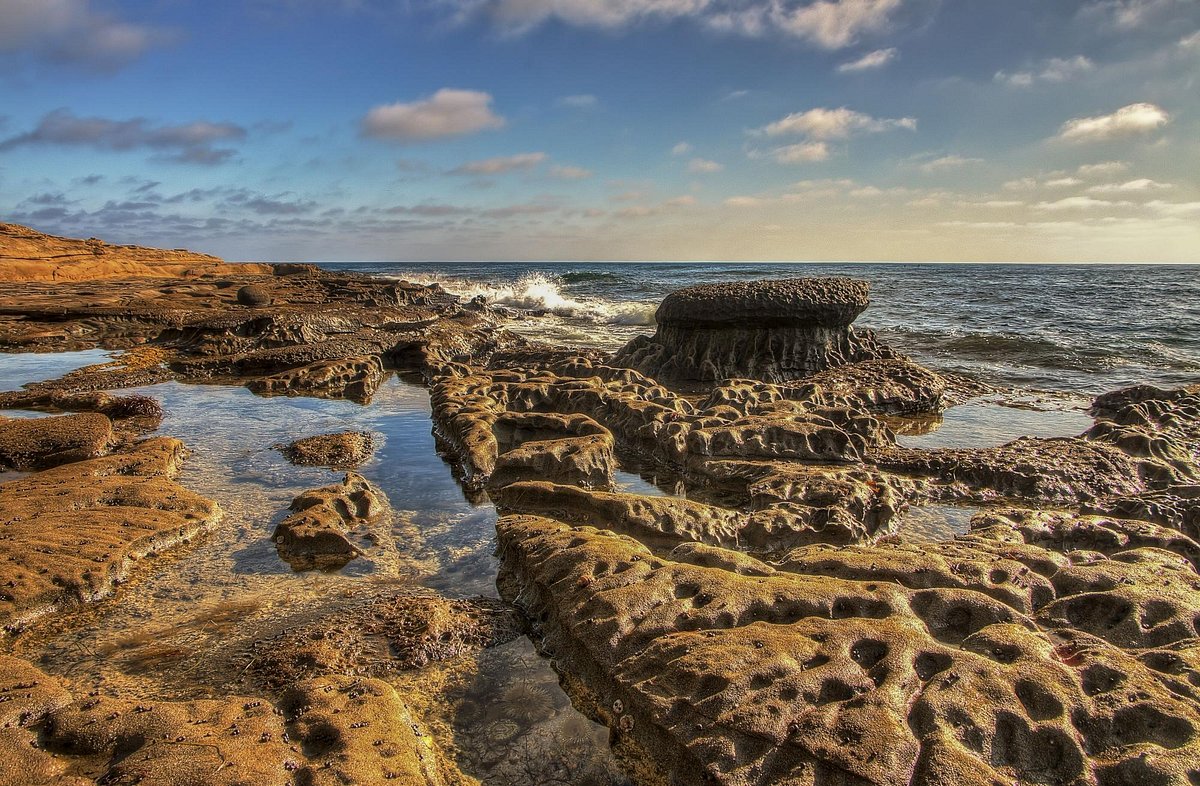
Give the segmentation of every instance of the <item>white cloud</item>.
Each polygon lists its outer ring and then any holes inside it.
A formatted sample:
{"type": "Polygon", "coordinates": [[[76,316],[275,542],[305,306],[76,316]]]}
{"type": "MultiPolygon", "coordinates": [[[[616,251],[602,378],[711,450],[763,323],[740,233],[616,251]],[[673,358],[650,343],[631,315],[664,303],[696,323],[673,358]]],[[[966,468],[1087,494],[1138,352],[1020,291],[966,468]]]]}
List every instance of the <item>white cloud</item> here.
{"type": "Polygon", "coordinates": [[[1110,114],[1091,117],[1074,118],[1064,123],[1060,129],[1057,139],[1069,142],[1086,142],[1103,141],[1149,133],[1164,127],[1170,120],[1169,114],[1159,107],[1150,103],[1136,103],[1121,108],[1110,114]]]}
{"type": "Polygon", "coordinates": [[[671,155],[678,156],[685,155],[691,152],[693,148],[691,144],[685,141],[681,141],[674,146],[671,150],[671,155]]]}
{"type": "Polygon", "coordinates": [[[1068,188],[1080,185],[1083,181],[1077,178],[1068,176],[1050,179],[1044,182],[1043,186],[1047,188],[1068,188]]]}
{"type": "Polygon", "coordinates": [[[982,163],[983,159],[977,158],[969,158],[954,154],[952,154],[928,161],[920,165],[920,170],[925,173],[930,174],[942,171],[960,168],[967,165],[978,163],[982,163]]]}
{"type": "Polygon", "coordinates": [[[593,175],[592,171],[582,167],[565,165],[559,165],[551,168],[550,172],[551,176],[561,179],[568,180],[581,180],[589,178],[593,175]]]}
{"type": "Polygon", "coordinates": [[[451,174],[481,176],[502,174],[511,172],[531,169],[541,164],[548,158],[544,152],[531,152],[467,162],[451,170],[451,174]]]}
{"type": "Polygon", "coordinates": [[[1150,202],[1146,203],[1146,207],[1161,215],[1171,217],[1185,217],[1195,215],[1200,216],[1200,202],[1175,203],[1159,200],[1155,200],[1150,202]]]}
{"type": "Polygon", "coordinates": [[[1094,70],[1095,64],[1086,56],[1078,55],[1071,58],[1049,58],[1038,69],[1011,73],[999,70],[994,77],[995,81],[1014,87],[1029,87],[1038,81],[1054,83],[1066,82],[1094,70]]]}
{"type": "Polygon", "coordinates": [[[854,73],[881,68],[896,59],[899,51],[895,48],[888,48],[871,51],[865,54],[859,58],[839,65],[836,69],[838,73],[854,73]]]}
{"type": "Polygon", "coordinates": [[[774,27],[828,49],[837,49],[852,45],[863,33],[877,33],[886,29],[891,21],[891,16],[902,6],[902,0],[820,0],[790,9],[778,0],[774,0],[769,5],[767,16],[774,27]]]}
{"type": "Polygon", "coordinates": [[[1077,170],[1077,174],[1083,177],[1090,177],[1107,176],[1123,172],[1129,168],[1129,164],[1121,161],[1108,161],[1082,165],[1077,170]]]}
{"type": "Polygon", "coordinates": [[[687,169],[692,173],[704,174],[720,172],[724,169],[723,165],[717,162],[711,160],[700,158],[694,158],[689,161],[687,169]]]}
{"type": "Polygon", "coordinates": [[[1026,177],[1008,181],[1003,184],[1003,188],[1010,191],[1031,190],[1035,189],[1039,187],[1039,183],[1037,179],[1030,177],[1026,177]]]}
{"type": "Polygon", "coordinates": [[[1143,193],[1153,191],[1167,190],[1173,188],[1172,184],[1159,182],[1145,178],[1140,178],[1121,183],[1101,184],[1088,189],[1089,193],[1102,194],[1116,194],[1143,193]]]}
{"type": "Polygon", "coordinates": [[[776,162],[789,164],[825,161],[831,156],[828,146],[825,142],[807,142],[789,145],[777,148],[772,152],[776,162]]]}
{"type": "Polygon", "coordinates": [[[487,92],[444,88],[428,98],[409,103],[398,102],[374,107],[366,114],[362,125],[363,133],[368,136],[402,142],[415,142],[473,133],[503,127],[506,121],[491,110],[492,96],[487,92]]]}
{"type": "Polygon", "coordinates": [[[1084,196],[1066,197],[1052,202],[1042,202],[1035,205],[1036,209],[1047,211],[1082,210],[1130,206],[1129,202],[1115,202],[1096,199],[1084,196]]]}
{"type": "Polygon", "coordinates": [[[817,140],[843,139],[856,132],[877,133],[896,128],[915,130],[917,122],[914,118],[878,119],[844,107],[835,109],[816,108],[800,113],[793,113],[764,127],[762,131],[768,136],[801,135],[817,140]]]}
{"type": "Polygon", "coordinates": [[[725,206],[739,208],[756,207],[766,203],[762,198],[750,196],[736,196],[725,199],[723,203],[725,206]]]}
{"type": "Polygon", "coordinates": [[[1200,30],[1199,30],[1179,40],[1178,44],[1181,48],[1188,49],[1195,49],[1200,50],[1200,30]]]}
{"type": "Polygon", "coordinates": [[[175,37],[169,30],[123,21],[93,9],[89,0],[0,0],[0,52],[29,52],[39,57],[91,67],[114,68],[133,60],[152,47],[167,43],[175,37]]]}
{"type": "Polygon", "coordinates": [[[565,96],[560,98],[558,103],[563,106],[578,109],[588,109],[595,108],[598,104],[598,100],[595,95],[585,94],[565,96]]]}
{"type": "Polygon", "coordinates": [[[450,0],[463,17],[477,12],[487,15],[509,33],[522,33],[551,20],[577,26],[618,29],[653,20],[689,19],[712,29],[750,36],[760,36],[772,32],[793,36],[827,49],[837,49],[851,45],[863,35],[883,32],[891,27],[894,15],[904,6],[903,0],[733,0],[450,0]]]}

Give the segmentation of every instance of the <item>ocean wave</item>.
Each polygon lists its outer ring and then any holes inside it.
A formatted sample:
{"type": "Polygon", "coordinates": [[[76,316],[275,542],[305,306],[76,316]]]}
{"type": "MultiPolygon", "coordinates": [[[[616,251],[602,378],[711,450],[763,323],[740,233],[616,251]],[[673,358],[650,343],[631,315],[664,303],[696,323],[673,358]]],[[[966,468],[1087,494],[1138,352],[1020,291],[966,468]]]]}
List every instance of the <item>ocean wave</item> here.
{"type": "Polygon", "coordinates": [[[657,303],[636,301],[626,302],[611,301],[599,298],[574,297],[563,292],[561,280],[557,277],[535,272],[524,274],[512,282],[494,283],[468,279],[456,279],[433,275],[400,275],[394,277],[422,284],[438,284],[448,291],[465,299],[471,299],[481,296],[489,305],[502,306],[528,312],[548,313],[560,317],[621,326],[653,326],[657,303]]]}

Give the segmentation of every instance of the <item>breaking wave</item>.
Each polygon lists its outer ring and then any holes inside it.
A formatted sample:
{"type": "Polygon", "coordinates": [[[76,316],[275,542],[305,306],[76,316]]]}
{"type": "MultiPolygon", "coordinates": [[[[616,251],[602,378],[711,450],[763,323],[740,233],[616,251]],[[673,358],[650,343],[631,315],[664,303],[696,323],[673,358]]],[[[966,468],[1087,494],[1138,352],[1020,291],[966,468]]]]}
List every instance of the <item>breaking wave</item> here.
{"type": "Polygon", "coordinates": [[[481,296],[489,305],[506,307],[526,312],[551,314],[560,317],[618,326],[653,326],[657,302],[617,302],[600,298],[576,297],[565,294],[557,277],[538,272],[523,275],[511,282],[491,282],[420,274],[396,276],[415,283],[426,284],[438,284],[448,291],[468,300],[481,296]]]}

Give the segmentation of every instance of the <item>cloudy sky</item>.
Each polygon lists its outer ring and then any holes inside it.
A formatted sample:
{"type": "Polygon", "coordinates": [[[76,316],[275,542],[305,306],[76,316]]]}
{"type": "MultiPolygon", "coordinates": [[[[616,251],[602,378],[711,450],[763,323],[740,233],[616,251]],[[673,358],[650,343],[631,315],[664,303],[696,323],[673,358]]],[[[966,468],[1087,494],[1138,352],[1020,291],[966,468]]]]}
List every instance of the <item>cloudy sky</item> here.
{"type": "Polygon", "coordinates": [[[1190,0],[243,0],[0,0],[0,218],[60,234],[210,251],[234,259],[457,259],[1099,261],[1200,261],[1200,2],[1190,0]]]}

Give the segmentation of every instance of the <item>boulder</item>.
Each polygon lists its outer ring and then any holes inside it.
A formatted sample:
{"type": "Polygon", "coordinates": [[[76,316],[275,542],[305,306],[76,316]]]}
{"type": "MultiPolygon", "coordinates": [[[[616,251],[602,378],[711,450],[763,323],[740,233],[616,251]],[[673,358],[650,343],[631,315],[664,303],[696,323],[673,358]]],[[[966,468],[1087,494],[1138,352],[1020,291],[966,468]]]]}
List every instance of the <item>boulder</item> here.
{"type": "Polygon", "coordinates": [[[243,286],[238,289],[236,297],[238,303],[242,305],[253,307],[257,307],[270,305],[272,301],[270,292],[265,288],[259,285],[252,284],[243,286]]]}

